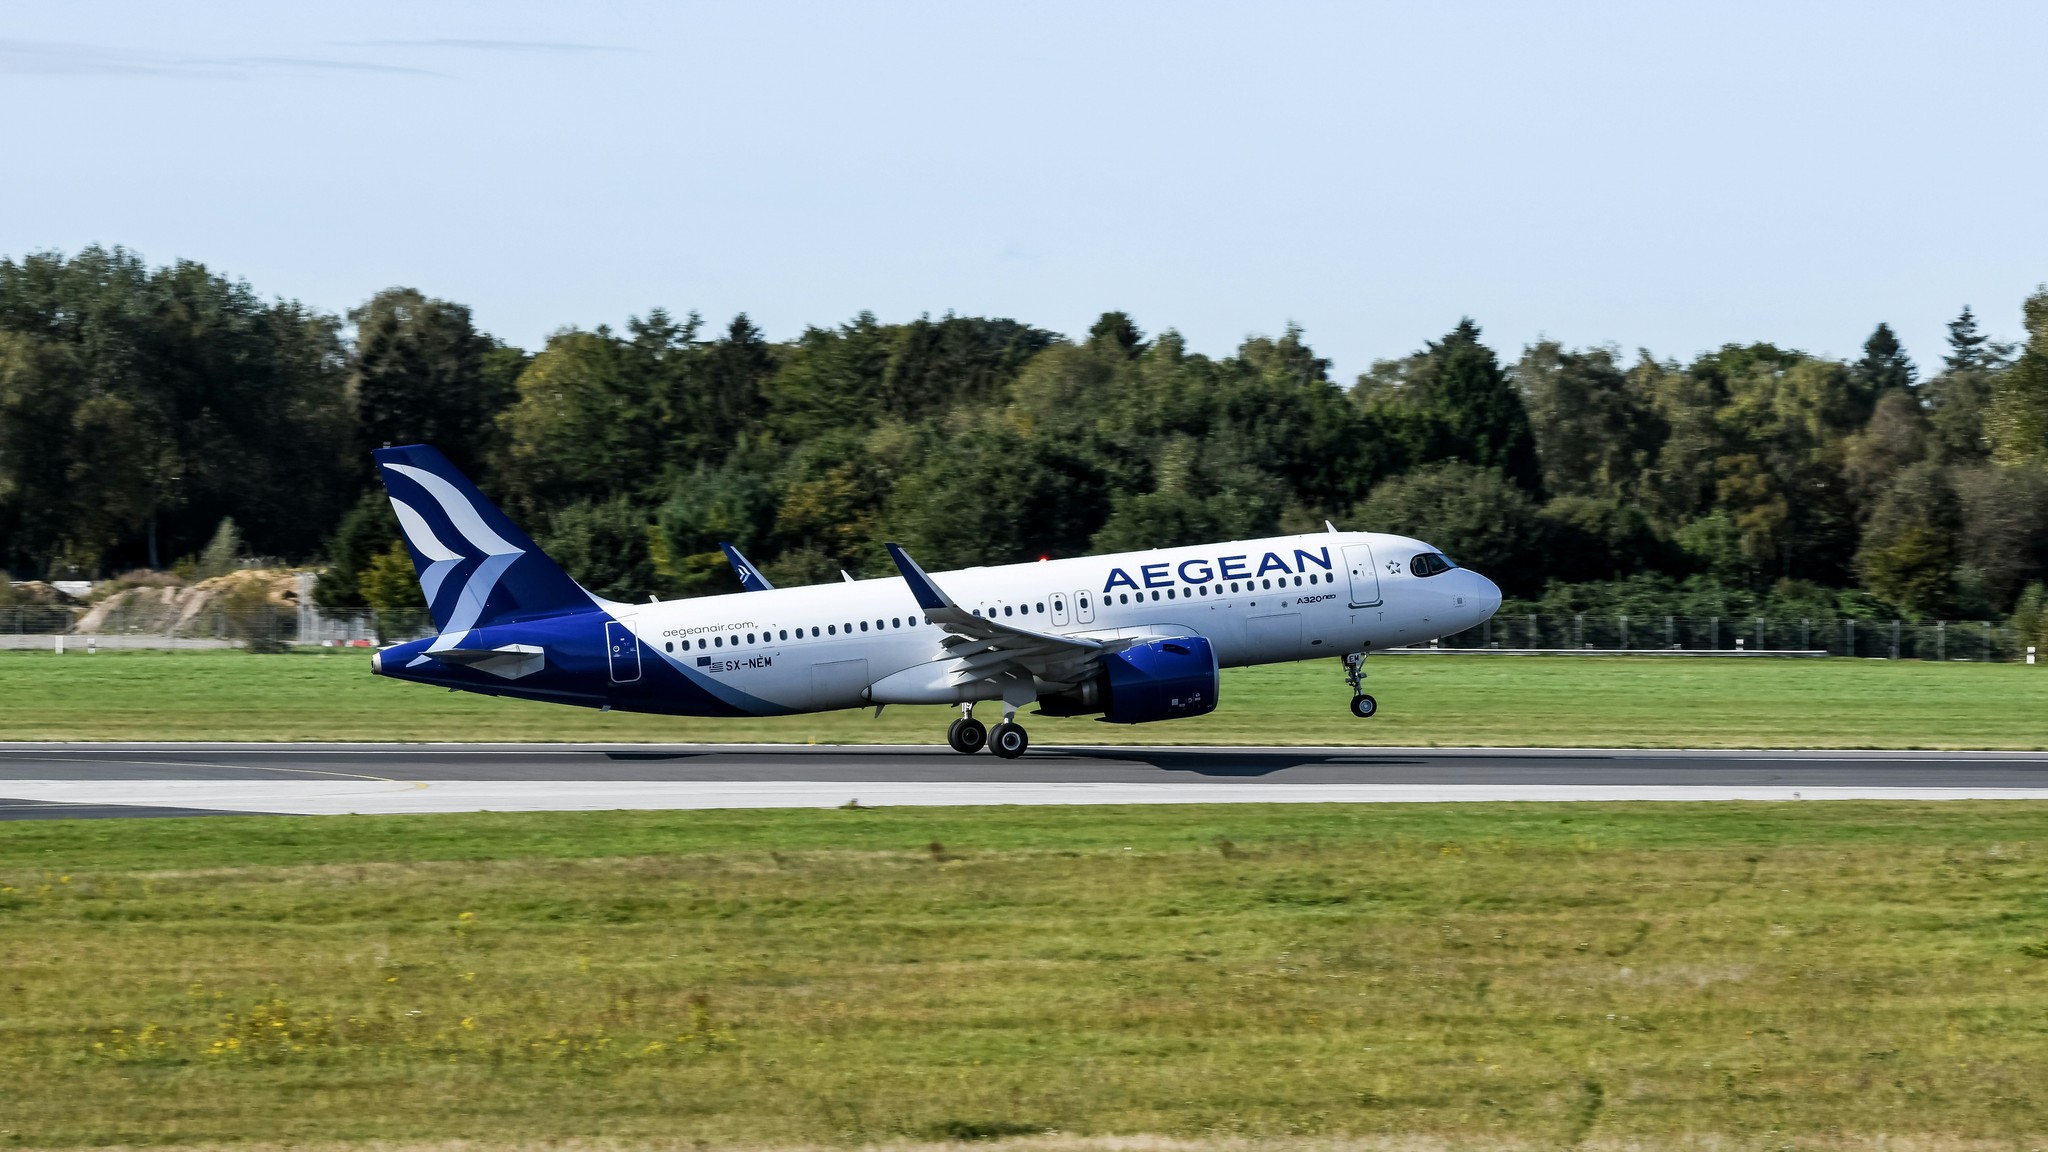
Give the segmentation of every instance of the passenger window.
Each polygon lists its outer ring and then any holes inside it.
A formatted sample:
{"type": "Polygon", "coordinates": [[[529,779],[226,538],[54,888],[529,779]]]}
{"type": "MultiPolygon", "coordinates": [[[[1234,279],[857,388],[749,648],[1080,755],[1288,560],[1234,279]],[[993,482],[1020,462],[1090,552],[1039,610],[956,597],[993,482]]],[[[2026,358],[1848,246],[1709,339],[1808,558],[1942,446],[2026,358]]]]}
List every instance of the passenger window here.
{"type": "Polygon", "coordinates": [[[868,623],[864,620],[859,624],[860,630],[864,632],[868,630],[868,623]]]}
{"type": "Polygon", "coordinates": [[[1161,594],[1158,590],[1151,591],[1151,599],[1156,602],[1161,599],[1161,594]]]}
{"type": "Polygon", "coordinates": [[[723,647],[723,636],[722,635],[714,637],[714,644],[719,647],[723,647]]]}
{"type": "Polygon", "coordinates": [[[746,642],[750,645],[755,642],[755,634],[750,633],[746,635],[746,642]]]}
{"type": "Polygon", "coordinates": [[[829,634],[836,635],[837,633],[837,625],[828,625],[827,630],[829,634]]]}
{"type": "Polygon", "coordinates": [[[668,642],[665,647],[667,651],[672,653],[675,647],[673,642],[668,642]]]}
{"type": "Polygon", "coordinates": [[[1005,605],[1003,611],[1005,616],[1009,617],[1014,615],[1014,610],[1012,606],[1005,605]]]}
{"type": "Polygon", "coordinates": [[[789,638],[788,630],[780,630],[779,637],[782,640],[787,641],[789,638]]]}
{"type": "Polygon", "coordinates": [[[1198,594],[1202,596],[1207,596],[1208,592],[1206,585],[1198,589],[1198,594]]]}
{"type": "Polygon", "coordinates": [[[851,622],[844,623],[844,630],[850,635],[853,631],[853,626],[851,622]]]}
{"type": "Polygon", "coordinates": [[[1166,595],[1167,599],[1175,599],[1175,590],[1170,588],[1166,590],[1166,595]]]}
{"type": "Polygon", "coordinates": [[[892,618],[892,626],[898,628],[902,627],[902,621],[900,617],[892,618]]]}
{"type": "Polygon", "coordinates": [[[1036,611],[1040,614],[1044,614],[1046,611],[1045,603],[1041,602],[1036,604],[1036,611]]]}
{"type": "Polygon", "coordinates": [[[1129,603],[1129,595],[1127,594],[1120,594],[1119,599],[1120,603],[1127,604],[1129,603]]]}

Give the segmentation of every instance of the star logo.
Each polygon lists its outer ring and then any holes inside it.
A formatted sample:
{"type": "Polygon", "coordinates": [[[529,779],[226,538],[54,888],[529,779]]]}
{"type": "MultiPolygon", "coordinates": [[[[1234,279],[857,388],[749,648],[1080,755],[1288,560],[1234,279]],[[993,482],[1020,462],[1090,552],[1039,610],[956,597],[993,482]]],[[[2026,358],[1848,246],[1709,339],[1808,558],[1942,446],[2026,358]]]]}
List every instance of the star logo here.
{"type": "Polygon", "coordinates": [[[1387,570],[1390,574],[1398,574],[1400,567],[1399,563],[1394,561],[1389,561],[1386,566],[1387,570]]]}

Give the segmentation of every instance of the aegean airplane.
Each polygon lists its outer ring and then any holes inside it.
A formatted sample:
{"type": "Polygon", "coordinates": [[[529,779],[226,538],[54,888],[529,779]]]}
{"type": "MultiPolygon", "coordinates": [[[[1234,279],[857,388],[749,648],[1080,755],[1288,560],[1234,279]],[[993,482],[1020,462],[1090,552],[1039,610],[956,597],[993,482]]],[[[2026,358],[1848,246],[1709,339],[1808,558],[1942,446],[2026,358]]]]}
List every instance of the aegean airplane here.
{"type": "Polygon", "coordinates": [[[1500,589],[1422,541],[1398,535],[1337,531],[968,569],[930,574],[894,542],[886,546],[898,575],[793,588],[773,588],[735,548],[725,547],[745,592],[640,604],[610,600],[584,590],[433,447],[416,445],[377,450],[374,456],[416,567],[437,635],[382,649],[372,657],[376,674],[454,689],[605,709],[691,716],[771,716],[893,704],[957,705],[946,740],[957,752],[1021,756],[1030,742],[1017,714],[1029,704],[1046,716],[1095,716],[1110,723],[1143,723],[1203,715],[1218,707],[1220,668],[1340,656],[1357,717],[1371,717],[1377,705],[1362,689],[1364,660],[1376,649],[1425,641],[1474,627],[1498,610],[1500,589]],[[999,703],[1003,719],[990,730],[973,716],[981,703],[999,703]]]}

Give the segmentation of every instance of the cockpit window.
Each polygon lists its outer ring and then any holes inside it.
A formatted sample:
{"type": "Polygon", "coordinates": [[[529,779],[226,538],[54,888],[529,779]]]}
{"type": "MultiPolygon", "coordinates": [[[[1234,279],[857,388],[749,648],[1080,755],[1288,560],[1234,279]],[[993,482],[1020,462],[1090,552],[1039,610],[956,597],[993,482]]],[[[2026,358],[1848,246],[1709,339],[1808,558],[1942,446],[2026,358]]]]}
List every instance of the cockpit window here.
{"type": "Polygon", "coordinates": [[[1441,553],[1419,553],[1411,559],[1409,566],[1412,574],[1419,577],[1430,577],[1456,568],[1455,563],[1441,553]]]}

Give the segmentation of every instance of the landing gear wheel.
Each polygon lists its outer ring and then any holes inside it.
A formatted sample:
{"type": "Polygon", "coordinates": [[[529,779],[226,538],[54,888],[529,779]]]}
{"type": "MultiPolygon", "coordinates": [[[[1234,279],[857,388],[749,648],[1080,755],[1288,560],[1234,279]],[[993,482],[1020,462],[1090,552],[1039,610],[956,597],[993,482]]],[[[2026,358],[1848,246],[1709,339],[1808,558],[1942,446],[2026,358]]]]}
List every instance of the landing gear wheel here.
{"type": "Polygon", "coordinates": [[[1022,755],[1028,747],[1028,737],[1024,729],[1014,722],[1005,721],[998,724],[989,735],[990,748],[997,756],[1007,759],[1014,759],[1022,755]]]}
{"type": "Polygon", "coordinates": [[[988,735],[987,731],[982,723],[969,717],[964,717],[953,722],[949,728],[946,741],[954,751],[965,754],[977,753],[987,743],[988,735]]]}
{"type": "Polygon", "coordinates": [[[1359,718],[1370,718],[1376,713],[1377,707],[1376,700],[1370,695],[1361,693],[1353,697],[1350,707],[1353,715],[1359,718]]]}

